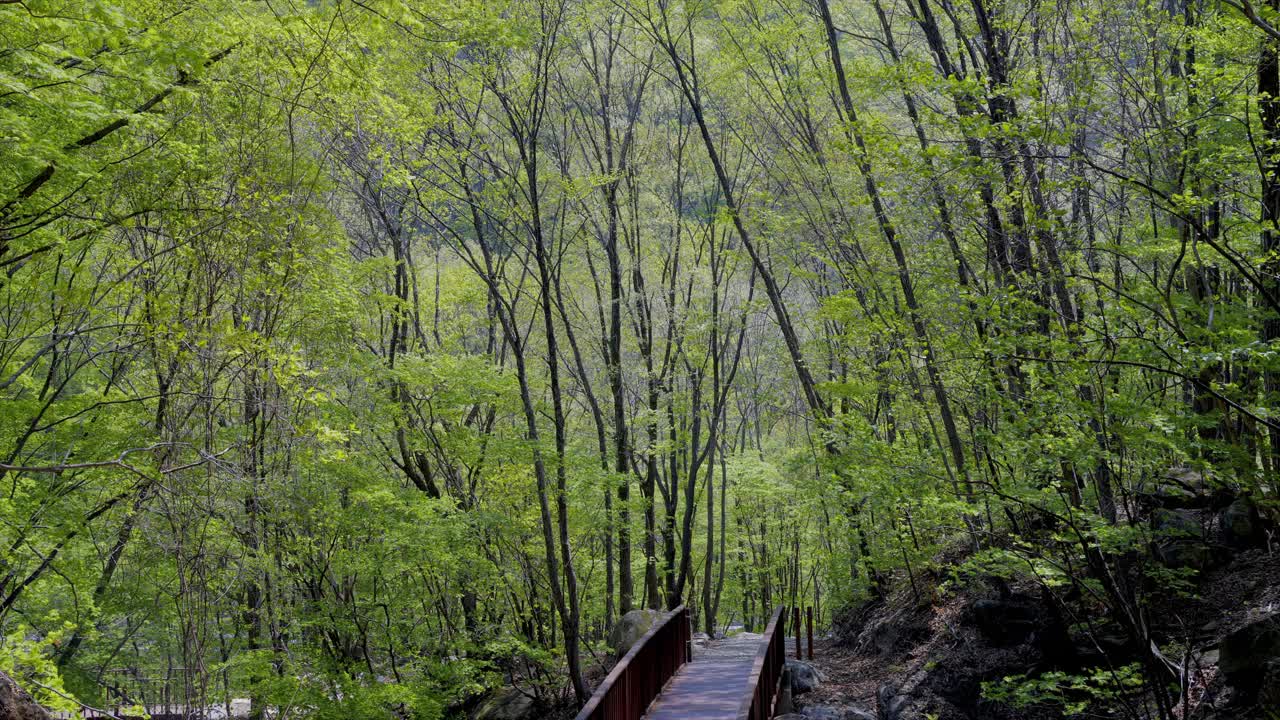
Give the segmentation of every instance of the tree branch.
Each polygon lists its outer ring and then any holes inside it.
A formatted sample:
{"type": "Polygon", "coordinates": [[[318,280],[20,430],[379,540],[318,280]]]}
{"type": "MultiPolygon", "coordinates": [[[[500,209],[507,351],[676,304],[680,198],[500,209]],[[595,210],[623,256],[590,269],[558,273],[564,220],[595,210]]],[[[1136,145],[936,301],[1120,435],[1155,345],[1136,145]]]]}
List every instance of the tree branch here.
{"type": "MultiPolygon", "coordinates": [[[[164,100],[178,88],[193,85],[198,81],[183,69],[176,81],[136,107],[128,114],[64,146],[63,151],[71,151],[90,146],[128,125],[135,116],[149,111],[164,100]]],[[[17,197],[0,209],[0,220],[7,219],[19,204],[33,195],[52,178],[56,171],[56,163],[50,162],[20,190],[17,197]]],[[[204,67],[209,67],[229,55],[236,46],[232,45],[210,56],[204,63],[204,67]]],[[[0,244],[0,256],[8,248],[0,244]]]]}
{"type": "Polygon", "coordinates": [[[1262,18],[1260,16],[1250,0],[1225,0],[1226,4],[1242,12],[1254,25],[1262,30],[1274,40],[1280,42],[1280,30],[1262,18]]]}

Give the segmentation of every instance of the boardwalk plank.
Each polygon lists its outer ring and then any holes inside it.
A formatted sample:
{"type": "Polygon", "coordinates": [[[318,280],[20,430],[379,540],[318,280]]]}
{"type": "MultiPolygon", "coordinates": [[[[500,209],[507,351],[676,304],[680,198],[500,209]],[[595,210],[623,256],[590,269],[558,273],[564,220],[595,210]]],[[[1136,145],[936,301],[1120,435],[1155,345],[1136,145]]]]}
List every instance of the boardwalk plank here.
{"type": "Polygon", "coordinates": [[[644,716],[645,720],[734,720],[749,688],[753,661],[764,639],[760,634],[744,633],[727,639],[714,642],[695,654],[694,658],[675,675],[644,716]]]}

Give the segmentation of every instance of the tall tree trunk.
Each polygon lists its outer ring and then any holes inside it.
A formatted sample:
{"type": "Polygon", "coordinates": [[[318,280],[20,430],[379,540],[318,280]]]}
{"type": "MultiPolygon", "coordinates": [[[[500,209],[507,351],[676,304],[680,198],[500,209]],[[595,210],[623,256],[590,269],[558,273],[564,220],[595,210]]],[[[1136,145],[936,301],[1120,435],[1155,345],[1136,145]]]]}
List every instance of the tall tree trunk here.
{"type": "MultiPolygon", "coordinates": [[[[571,552],[568,522],[567,493],[567,429],[559,367],[558,335],[555,323],[553,275],[558,278],[552,271],[542,223],[538,170],[538,149],[536,129],[527,136],[527,147],[522,149],[531,216],[531,227],[534,256],[540,283],[541,303],[553,413],[556,459],[555,505],[566,602],[562,601],[560,607],[566,653],[571,679],[579,704],[584,704],[590,695],[582,675],[579,645],[580,613],[577,581],[571,552]]],[[[547,504],[545,467],[538,482],[547,544],[549,582],[557,586],[561,581],[561,574],[553,559],[554,550],[551,546],[551,527],[547,504]]]]}
{"type": "MultiPolygon", "coordinates": [[[[1280,297],[1280,45],[1275,39],[1265,38],[1258,67],[1258,79],[1259,113],[1263,132],[1262,155],[1262,222],[1261,247],[1263,254],[1260,275],[1264,282],[1264,291],[1272,297],[1280,297]]],[[[1262,338],[1264,343],[1271,344],[1280,338],[1280,316],[1265,303],[1258,303],[1263,315],[1262,338]]],[[[1269,468],[1272,473],[1280,472],[1280,429],[1273,426],[1268,429],[1269,443],[1269,468]]],[[[1280,395],[1280,372],[1273,370],[1264,373],[1263,382],[1268,404],[1274,404],[1280,395]]],[[[1280,0],[1267,0],[1272,11],[1280,11],[1280,0]]]]}

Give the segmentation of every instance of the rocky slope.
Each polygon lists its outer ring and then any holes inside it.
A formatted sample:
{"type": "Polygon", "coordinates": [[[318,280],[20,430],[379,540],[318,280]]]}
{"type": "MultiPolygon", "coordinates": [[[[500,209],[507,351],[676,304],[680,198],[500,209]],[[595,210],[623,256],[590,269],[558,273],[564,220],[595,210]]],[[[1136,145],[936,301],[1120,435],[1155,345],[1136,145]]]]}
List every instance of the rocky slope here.
{"type": "Polygon", "coordinates": [[[1155,653],[1141,653],[1102,604],[1047,589],[1026,579],[1009,582],[988,576],[945,586],[939,573],[924,590],[899,584],[881,598],[842,612],[830,637],[821,645],[814,664],[822,681],[815,691],[795,694],[795,716],[821,720],[962,720],[1030,720],[1071,717],[1159,718],[1152,695],[1136,690],[1101,693],[1143,657],[1157,656],[1167,665],[1169,686],[1179,688],[1170,713],[1179,720],[1280,719],[1280,550],[1269,547],[1267,528],[1255,509],[1234,499],[1201,505],[1194,493],[1163,501],[1148,510],[1153,526],[1176,518],[1183,532],[1156,534],[1161,539],[1150,552],[1167,567],[1195,567],[1198,571],[1188,587],[1149,588],[1142,620],[1159,646],[1155,653]],[[1033,694],[1024,688],[1038,688],[1039,702],[1027,702],[1033,694]]]}

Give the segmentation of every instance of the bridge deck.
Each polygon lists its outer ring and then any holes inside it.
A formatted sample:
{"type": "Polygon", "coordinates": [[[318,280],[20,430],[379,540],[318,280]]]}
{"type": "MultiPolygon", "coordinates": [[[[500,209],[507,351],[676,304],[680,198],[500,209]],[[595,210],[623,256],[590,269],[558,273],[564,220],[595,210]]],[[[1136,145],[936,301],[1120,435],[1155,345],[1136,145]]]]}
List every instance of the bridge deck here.
{"type": "Polygon", "coordinates": [[[693,659],[678,671],[644,715],[645,720],[735,720],[750,687],[752,664],[764,639],[761,634],[743,633],[726,639],[713,642],[703,649],[696,650],[693,659]]]}

